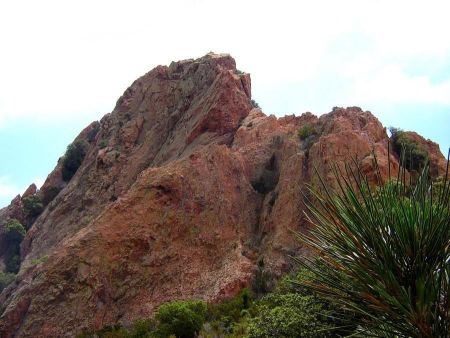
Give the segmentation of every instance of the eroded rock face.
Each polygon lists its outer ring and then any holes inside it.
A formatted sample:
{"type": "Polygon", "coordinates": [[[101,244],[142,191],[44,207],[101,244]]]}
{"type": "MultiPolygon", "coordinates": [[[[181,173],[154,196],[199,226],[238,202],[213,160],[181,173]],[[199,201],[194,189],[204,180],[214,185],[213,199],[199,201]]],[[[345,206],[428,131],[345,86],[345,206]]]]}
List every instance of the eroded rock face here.
{"type": "MultiPolygon", "coordinates": [[[[313,165],[333,184],[329,164],[343,163],[356,155],[363,168],[370,173],[374,151],[383,173],[383,180],[387,178],[387,136],[384,128],[373,115],[358,108],[337,109],[319,118],[309,113],[281,118],[266,115],[251,106],[250,76],[236,72],[234,59],[227,55],[208,54],[203,58],[172,63],[169,67],[158,67],[135,81],[119,100],[114,111],[84,130],[79,137],[89,143],[87,155],[73,178],[67,183],[61,179],[61,160],[37,195],[55,186],[59,192],[34,223],[22,244],[23,262],[17,281],[0,295],[1,310],[0,329],[1,337],[54,337],[73,336],[85,329],[93,330],[118,322],[125,324],[150,316],[160,303],[174,299],[200,298],[213,302],[233,296],[252,281],[258,260],[263,258],[266,266],[276,276],[289,269],[288,255],[303,250],[292,236],[290,230],[306,231],[302,190],[306,183],[314,182],[313,165]],[[307,124],[314,127],[315,133],[303,141],[298,136],[298,130],[307,124]]],[[[392,154],[391,165],[398,168],[397,158],[392,154]]]]}

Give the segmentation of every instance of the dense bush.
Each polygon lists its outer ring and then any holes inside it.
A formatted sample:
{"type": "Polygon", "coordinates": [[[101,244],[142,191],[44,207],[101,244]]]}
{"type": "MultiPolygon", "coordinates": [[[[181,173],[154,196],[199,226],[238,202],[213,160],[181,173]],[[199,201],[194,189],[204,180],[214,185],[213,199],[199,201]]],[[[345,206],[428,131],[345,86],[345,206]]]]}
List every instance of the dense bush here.
{"type": "Polygon", "coordinates": [[[63,159],[62,176],[64,181],[68,182],[73,177],[83,161],[85,156],[88,149],[88,143],[83,140],[77,140],[68,146],[65,154],[63,159]]]}
{"type": "Polygon", "coordinates": [[[300,302],[293,307],[284,305],[271,308],[267,307],[263,307],[259,316],[250,321],[248,329],[248,338],[265,338],[267,337],[280,338],[288,337],[293,338],[310,337],[314,335],[315,329],[316,313],[321,307],[315,307],[311,304],[305,303],[303,298],[293,294],[288,297],[292,301],[300,302]]]}
{"type": "Polygon", "coordinates": [[[349,318],[349,314],[344,311],[341,307],[327,298],[318,296],[302,285],[310,283],[316,279],[315,275],[305,269],[300,270],[286,276],[280,281],[275,289],[256,302],[250,312],[251,318],[247,320],[247,337],[253,338],[272,337],[334,337],[344,335],[352,332],[356,327],[352,326],[342,331],[343,318],[349,318]]]}
{"type": "Polygon", "coordinates": [[[419,171],[423,169],[428,160],[428,154],[425,149],[423,149],[403,131],[399,129],[390,127],[391,138],[393,149],[399,157],[403,154],[404,158],[403,163],[407,170],[412,170],[419,171]]]}
{"type": "Polygon", "coordinates": [[[30,218],[34,218],[40,215],[44,209],[44,204],[39,196],[35,195],[31,195],[26,197],[22,199],[22,201],[26,215],[30,218]]]}
{"type": "Polygon", "coordinates": [[[178,338],[194,338],[201,329],[206,319],[207,308],[205,303],[201,301],[193,301],[175,301],[164,304],[160,306],[155,315],[155,319],[158,323],[155,333],[158,337],[164,338],[174,334],[178,338]]]}
{"type": "Polygon", "coordinates": [[[13,273],[4,272],[0,272],[0,294],[4,288],[5,288],[15,280],[15,274],[13,273]]]}
{"type": "Polygon", "coordinates": [[[239,321],[243,310],[247,310],[250,306],[253,300],[253,296],[249,289],[243,289],[239,294],[239,295],[231,299],[215,304],[208,304],[207,309],[207,319],[210,321],[220,320],[224,318],[229,318],[235,321],[239,321]]]}
{"type": "Polygon", "coordinates": [[[302,141],[306,139],[312,135],[316,134],[316,132],[314,128],[311,124],[305,124],[305,125],[301,127],[298,131],[298,136],[302,141]]]}
{"type": "MultiPolygon", "coordinates": [[[[355,315],[351,322],[358,325],[358,330],[361,335],[388,337],[448,337],[450,329],[450,184],[445,178],[437,198],[433,198],[433,185],[429,178],[428,169],[426,165],[414,187],[406,187],[402,179],[374,190],[360,169],[353,169],[347,166],[347,175],[341,176],[336,173],[339,191],[334,193],[327,186],[321,191],[311,190],[318,203],[308,203],[310,223],[314,224],[309,235],[299,235],[300,240],[312,249],[316,260],[303,257],[299,262],[312,271],[318,278],[312,283],[305,283],[313,292],[333,299],[355,315]]],[[[399,175],[405,176],[404,168],[399,175]]]]}
{"type": "Polygon", "coordinates": [[[5,268],[6,272],[15,273],[19,272],[20,264],[20,244],[25,235],[26,231],[21,223],[15,219],[10,219],[4,226],[4,235],[6,244],[5,257],[5,268]]]}
{"type": "Polygon", "coordinates": [[[13,246],[19,245],[26,233],[26,231],[22,224],[17,220],[15,219],[9,219],[4,226],[4,231],[6,240],[9,245],[15,245],[13,246]]]}

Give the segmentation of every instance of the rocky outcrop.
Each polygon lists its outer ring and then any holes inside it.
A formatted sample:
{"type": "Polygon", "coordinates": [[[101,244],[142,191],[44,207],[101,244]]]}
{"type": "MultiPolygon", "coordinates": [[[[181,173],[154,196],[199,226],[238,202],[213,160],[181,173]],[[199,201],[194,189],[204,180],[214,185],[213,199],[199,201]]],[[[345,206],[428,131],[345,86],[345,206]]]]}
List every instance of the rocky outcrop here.
{"type": "Polygon", "coordinates": [[[428,139],[424,138],[415,132],[408,131],[404,132],[405,136],[416,144],[418,145],[419,149],[423,149],[427,153],[430,167],[430,171],[433,176],[440,176],[445,175],[447,163],[441,152],[438,144],[428,139]]]}
{"type": "MultiPolygon", "coordinates": [[[[54,337],[73,336],[84,329],[95,329],[118,322],[125,324],[149,316],[160,303],[174,299],[199,298],[214,302],[232,296],[251,283],[258,260],[262,259],[275,277],[289,268],[289,255],[303,250],[291,235],[291,230],[305,231],[303,191],[306,183],[314,183],[313,166],[333,185],[329,166],[333,163],[344,163],[354,156],[369,173],[376,155],[381,168],[383,179],[387,179],[387,137],[385,129],[373,115],[358,108],[337,109],[319,118],[309,113],[281,118],[266,115],[252,106],[250,76],[236,70],[234,59],[227,55],[208,54],[202,58],[173,63],[167,67],[159,66],[134,82],[118,101],[114,111],[82,132],[79,137],[90,144],[83,162],[70,182],[62,182],[61,160],[37,195],[55,186],[59,192],[33,224],[22,244],[23,263],[15,284],[4,290],[0,297],[1,304],[0,331],[2,337],[54,337]],[[301,141],[297,133],[306,124],[315,131],[301,141]]],[[[392,154],[391,165],[398,169],[398,159],[392,154]]]]}

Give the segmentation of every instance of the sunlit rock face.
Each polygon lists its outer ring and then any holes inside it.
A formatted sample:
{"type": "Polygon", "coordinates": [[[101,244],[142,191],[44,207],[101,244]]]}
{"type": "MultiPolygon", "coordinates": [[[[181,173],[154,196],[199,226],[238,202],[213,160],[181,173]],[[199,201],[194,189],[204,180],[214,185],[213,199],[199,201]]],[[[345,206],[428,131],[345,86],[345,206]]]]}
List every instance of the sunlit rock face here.
{"type": "MultiPolygon", "coordinates": [[[[279,276],[291,267],[289,256],[303,251],[290,231],[307,231],[304,210],[305,183],[317,184],[314,166],[332,187],[335,181],[330,169],[331,164],[342,165],[354,157],[366,173],[370,173],[376,155],[383,181],[388,179],[388,139],[385,129],[373,115],[358,108],[337,108],[319,118],[309,113],[279,118],[268,116],[252,105],[250,75],[236,70],[234,59],[228,55],[209,54],[199,59],[176,62],[167,67],[159,66],[135,81],[118,101],[114,110],[82,131],[76,140],[84,142],[88,147],[83,162],[70,181],[65,182],[62,175],[63,163],[62,158],[40,191],[29,189],[27,193],[47,200],[44,211],[33,221],[21,246],[22,266],[16,282],[3,291],[1,298],[0,337],[71,337],[85,329],[94,330],[113,323],[125,324],[150,316],[159,304],[174,299],[198,298],[214,302],[236,295],[241,289],[250,285],[260,258],[273,276],[279,276]],[[299,131],[307,125],[312,132],[299,138],[299,131]]],[[[0,228],[10,217],[23,218],[23,206],[18,196],[9,207],[0,211],[0,228]]],[[[440,173],[445,160],[433,144],[416,136],[427,148],[440,173]]],[[[391,171],[399,170],[397,155],[391,153],[391,171]]]]}

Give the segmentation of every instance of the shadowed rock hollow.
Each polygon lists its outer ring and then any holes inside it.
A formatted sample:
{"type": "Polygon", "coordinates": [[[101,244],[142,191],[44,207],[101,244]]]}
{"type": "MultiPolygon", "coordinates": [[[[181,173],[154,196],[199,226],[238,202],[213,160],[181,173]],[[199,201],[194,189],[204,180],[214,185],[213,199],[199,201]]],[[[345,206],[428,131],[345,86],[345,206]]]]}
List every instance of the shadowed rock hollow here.
{"type": "MultiPolygon", "coordinates": [[[[329,165],[346,161],[356,156],[367,173],[372,168],[373,152],[377,155],[383,178],[387,177],[387,145],[389,141],[385,129],[373,115],[358,108],[338,108],[319,118],[309,113],[279,118],[268,116],[252,106],[250,75],[236,70],[234,59],[228,55],[209,54],[199,59],[176,62],[167,67],[159,66],[135,81],[125,92],[112,112],[83,130],[77,138],[88,145],[86,156],[73,178],[67,183],[63,180],[61,159],[39,192],[32,188],[26,195],[53,196],[37,219],[27,219],[23,214],[22,197],[18,196],[8,208],[0,210],[0,227],[8,218],[17,218],[32,225],[21,245],[22,265],[16,282],[3,291],[0,297],[1,308],[0,331],[2,337],[51,337],[74,336],[85,328],[91,330],[119,322],[125,324],[150,316],[157,305],[172,299],[199,298],[214,302],[232,296],[251,283],[259,259],[263,259],[268,270],[279,276],[291,266],[288,256],[302,250],[292,237],[290,230],[306,231],[302,190],[306,182],[314,184],[313,165],[333,184],[329,165]],[[306,125],[311,126],[315,131],[301,141],[297,132],[306,125]]],[[[444,159],[437,146],[415,134],[418,143],[426,144],[437,172],[442,174],[444,159]]],[[[397,155],[391,154],[392,170],[398,170],[397,155]]]]}

